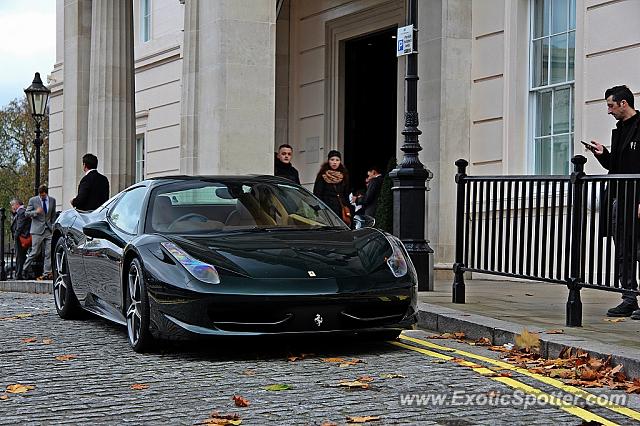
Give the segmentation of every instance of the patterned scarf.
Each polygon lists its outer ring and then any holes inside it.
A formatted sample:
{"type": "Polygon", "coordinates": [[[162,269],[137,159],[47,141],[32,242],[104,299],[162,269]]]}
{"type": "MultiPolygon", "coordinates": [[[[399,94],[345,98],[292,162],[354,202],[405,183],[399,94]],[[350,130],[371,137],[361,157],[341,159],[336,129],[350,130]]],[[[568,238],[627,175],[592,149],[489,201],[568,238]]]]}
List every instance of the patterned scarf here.
{"type": "Polygon", "coordinates": [[[332,184],[336,184],[341,183],[343,179],[343,175],[340,171],[329,169],[322,175],[322,176],[326,183],[332,184]]]}

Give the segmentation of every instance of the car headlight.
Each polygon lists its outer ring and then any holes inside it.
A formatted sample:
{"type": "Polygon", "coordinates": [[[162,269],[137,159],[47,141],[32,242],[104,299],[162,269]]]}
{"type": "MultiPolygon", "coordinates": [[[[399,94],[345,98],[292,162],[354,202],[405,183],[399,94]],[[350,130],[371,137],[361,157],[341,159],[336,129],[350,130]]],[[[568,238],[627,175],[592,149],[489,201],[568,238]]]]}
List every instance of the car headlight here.
{"type": "Polygon", "coordinates": [[[201,281],[212,284],[220,284],[220,278],[218,273],[214,266],[196,259],[191,256],[172,242],[162,242],[161,244],[192,276],[201,281]]]}
{"type": "Polygon", "coordinates": [[[392,255],[386,259],[387,264],[394,276],[398,278],[406,275],[410,268],[413,268],[411,261],[401,241],[397,238],[393,236],[386,236],[392,248],[392,255]]]}

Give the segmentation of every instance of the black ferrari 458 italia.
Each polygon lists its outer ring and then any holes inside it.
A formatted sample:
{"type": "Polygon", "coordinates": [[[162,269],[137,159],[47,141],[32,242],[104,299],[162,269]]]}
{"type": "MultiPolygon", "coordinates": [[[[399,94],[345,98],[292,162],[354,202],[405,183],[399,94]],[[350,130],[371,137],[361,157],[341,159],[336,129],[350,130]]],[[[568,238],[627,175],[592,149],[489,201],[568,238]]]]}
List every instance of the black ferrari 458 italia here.
{"type": "Polygon", "coordinates": [[[53,241],[54,300],[60,318],[73,318],[85,310],[127,326],[129,342],[135,351],[142,351],[158,339],[185,339],[205,336],[304,333],[376,333],[386,338],[397,336],[401,330],[415,323],[417,284],[416,272],[402,243],[393,236],[370,227],[351,230],[322,202],[304,188],[283,179],[265,176],[219,177],[193,177],[180,176],[150,179],[134,185],[116,195],[93,212],[65,210],[54,224],[53,241]]]}

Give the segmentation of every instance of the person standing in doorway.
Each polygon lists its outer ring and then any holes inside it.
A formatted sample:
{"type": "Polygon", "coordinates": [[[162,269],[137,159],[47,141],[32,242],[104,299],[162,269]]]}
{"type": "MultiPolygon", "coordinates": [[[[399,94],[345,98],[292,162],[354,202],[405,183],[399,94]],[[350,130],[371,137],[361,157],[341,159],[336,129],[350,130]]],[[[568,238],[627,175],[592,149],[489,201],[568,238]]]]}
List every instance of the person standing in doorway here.
{"type": "Polygon", "coordinates": [[[380,172],[378,167],[372,165],[367,172],[366,185],[366,193],[355,202],[360,205],[364,208],[364,214],[370,216],[375,217],[379,195],[381,191],[384,178],[380,172]]]}
{"type": "Polygon", "coordinates": [[[331,150],[328,155],[328,160],[321,167],[318,173],[314,184],[313,193],[320,199],[348,224],[350,224],[350,218],[342,213],[345,207],[350,213],[348,193],[350,192],[348,171],[342,163],[341,154],[338,150],[331,150]]]}
{"type": "Polygon", "coordinates": [[[15,244],[16,261],[15,270],[15,279],[20,280],[24,279],[23,272],[23,266],[25,262],[27,253],[29,247],[23,247],[19,238],[29,236],[31,220],[25,215],[26,210],[20,198],[14,197],[10,202],[11,209],[13,214],[11,229],[15,244]]]}
{"type": "MultiPolygon", "coordinates": [[[[604,95],[607,103],[608,113],[617,120],[616,129],[612,129],[611,144],[611,151],[598,142],[593,140],[594,147],[590,149],[600,164],[612,174],[640,174],[640,114],[634,108],[634,95],[627,86],[616,86],[606,90],[604,95]]],[[[605,216],[604,222],[600,225],[611,232],[607,235],[612,235],[616,247],[615,256],[618,272],[618,279],[622,288],[634,291],[639,287],[636,278],[637,259],[632,250],[633,240],[637,235],[623,231],[633,229],[632,224],[636,221],[635,230],[640,229],[636,217],[636,206],[631,205],[635,196],[632,189],[626,191],[622,188],[615,188],[610,185],[608,189],[609,195],[602,200],[610,200],[610,205],[601,209],[601,217],[605,216]],[[606,211],[611,211],[611,217],[606,219],[606,211]],[[627,209],[621,206],[629,205],[627,209]]],[[[614,317],[629,317],[640,320],[640,311],[635,293],[623,293],[621,304],[608,310],[607,316],[614,317]]]]}
{"type": "Polygon", "coordinates": [[[287,144],[283,144],[279,146],[278,151],[276,155],[274,166],[274,175],[285,178],[298,184],[300,184],[299,175],[298,171],[291,163],[293,151],[291,146],[287,144]]]}
{"type": "Polygon", "coordinates": [[[95,155],[88,153],[83,156],[82,161],[83,170],[85,174],[79,183],[77,196],[71,200],[71,205],[79,210],[86,211],[90,211],[94,210],[109,199],[109,182],[106,176],[100,174],[97,170],[98,160],[95,155]]]}
{"type": "Polygon", "coordinates": [[[30,232],[32,236],[32,248],[28,255],[24,265],[24,270],[28,271],[36,258],[44,251],[44,257],[43,274],[37,279],[52,279],[51,266],[51,253],[52,231],[55,218],[56,200],[48,195],[48,187],[42,184],[38,189],[39,195],[31,198],[24,214],[31,219],[30,232]]]}

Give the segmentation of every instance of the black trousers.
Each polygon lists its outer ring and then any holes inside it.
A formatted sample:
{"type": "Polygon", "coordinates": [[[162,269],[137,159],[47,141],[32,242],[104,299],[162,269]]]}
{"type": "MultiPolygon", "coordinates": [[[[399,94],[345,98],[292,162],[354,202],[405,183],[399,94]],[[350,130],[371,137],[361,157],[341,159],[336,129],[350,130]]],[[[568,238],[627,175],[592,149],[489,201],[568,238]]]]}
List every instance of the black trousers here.
{"type": "Polygon", "coordinates": [[[23,249],[18,238],[16,238],[15,243],[15,250],[16,256],[15,260],[16,264],[15,273],[15,279],[25,279],[23,267],[26,259],[28,249],[23,249]]]}
{"type": "MultiPolygon", "coordinates": [[[[636,291],[638,288],[638,283],[636,277],[638,261],[638,257],[634,247],[634,240],[636,240],[636,248],[640,248],[640,242],[637,241],[637,236],[640,232],[640,224],[636,217],[637,207],[630,209],[618,209],[618,203],[615,199],[612,206],[612,220],[613,238],[615,246],[615,270],[617,279],[620,284],[621,288],[636,291]],[[621,210],[625,211],[622,217],[618,214],[621,210]]],[[[636,293],[626,292],[622,294],[623,302],[636,303],[636,293]]]]}

